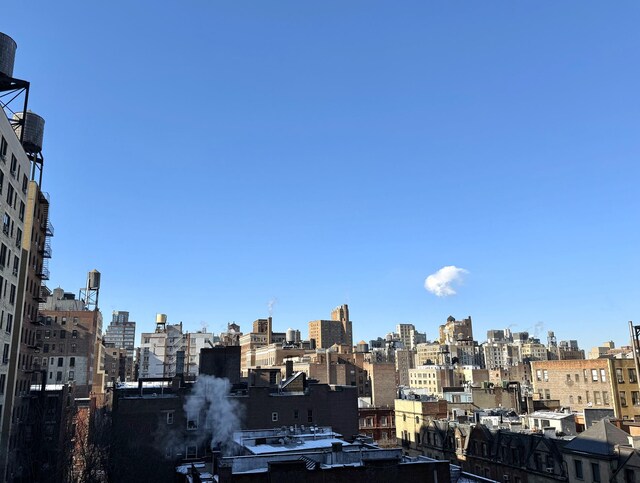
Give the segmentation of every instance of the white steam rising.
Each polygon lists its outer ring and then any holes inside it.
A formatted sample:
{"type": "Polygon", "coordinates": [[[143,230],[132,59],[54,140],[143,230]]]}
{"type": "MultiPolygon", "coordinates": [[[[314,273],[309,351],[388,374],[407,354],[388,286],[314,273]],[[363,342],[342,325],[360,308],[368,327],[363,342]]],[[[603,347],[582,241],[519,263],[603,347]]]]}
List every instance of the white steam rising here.
{"type": "Polygon", "coordinates": [[[457,294],[452,285],[459,285],[463,280],[465,275],[469,273],[466,269],[455,267],[457,266],[445,266],[427,277],[424,284],[426,290],[439,297],[445,297],[457,294]]]}
{"type": "Polygon", "coordinates": [[[237,401],[228,397],[232,386],[226,378],[218,378],[206,375],[200,375],[196,381],[189,396],[185,397],[184,409],[187,419],[193,419],[197,417],[197,432],[201,442],[207,440],[211,448],[220,446],[224,452],[232,441],[233,433],[241,429],[241,407],[237,401]]]}

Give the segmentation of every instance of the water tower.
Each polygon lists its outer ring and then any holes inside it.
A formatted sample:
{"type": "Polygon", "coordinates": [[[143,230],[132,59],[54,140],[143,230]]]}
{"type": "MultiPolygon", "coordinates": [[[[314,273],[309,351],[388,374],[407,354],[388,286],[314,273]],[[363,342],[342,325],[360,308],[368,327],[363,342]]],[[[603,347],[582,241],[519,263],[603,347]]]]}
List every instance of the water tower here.
{"type": "Polygon", "coordinates": [[[86,287],[80,290],[79,299],[84,301],[85,306],[87,310],[98,310],[98,303],[100,283],[100,272],[94,269],[88,273],[86,287]]]}
{"type": "Polygon", "coordinates": [[[26,117],[30,85],[28,81],[18,79],[13,77],[13,71],[17,44],[12,38],[5,34],[0,32],[0,104],[21,142],[24,129],[19,135],[17,131],[26,117]],[[16,114],[22,115],[16,118],[16,114]]]}

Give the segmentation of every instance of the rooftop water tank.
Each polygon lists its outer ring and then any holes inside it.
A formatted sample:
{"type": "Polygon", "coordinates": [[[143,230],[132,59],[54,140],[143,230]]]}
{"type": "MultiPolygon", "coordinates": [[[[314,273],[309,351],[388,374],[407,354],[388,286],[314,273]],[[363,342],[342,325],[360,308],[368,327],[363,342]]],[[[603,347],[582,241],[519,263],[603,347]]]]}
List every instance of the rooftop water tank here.
{"type": "Polygon", "coordinates": [[[166,324],[167,320],[167,315],[165,314],[157,313],[156,316],[156,323],[159,323],[166,324]]]}
{"type": "Polygon", "coordinates": [[[296,339],[296,332],[294,329],[290,328],[286,330],[286,342],[289,343],[293,343],[297,342],[296,339]]]}
{"type": "Polygon", "coordinates": [[[15,56],[15,53],[17,46],[16,42],[9,36],[0,32],[0,75],[4,74],[9,77],[13,77],[13,72],[15,56]]]}
{"type": "Polygon", "coordinates": [[[91,289],[99,289],[100,287],[100,272],[94,269],[88,273],[88,288],[91,289]]]}
{"type": "MultiPolygon", "coordinates": [[[[42,151],[44,128],[45,121],[42,117],[30,111],[27,111],[25,120],[23,125],[18,126],[16,133],[19,139],[20,139],[23,127],[24,129],[24,136],[22,140],[23,147],[26,153],[38,153],[42,151]]],[[[23,113],[15,113],[13,117],[16,121],[22,119],[23,113]]]]}

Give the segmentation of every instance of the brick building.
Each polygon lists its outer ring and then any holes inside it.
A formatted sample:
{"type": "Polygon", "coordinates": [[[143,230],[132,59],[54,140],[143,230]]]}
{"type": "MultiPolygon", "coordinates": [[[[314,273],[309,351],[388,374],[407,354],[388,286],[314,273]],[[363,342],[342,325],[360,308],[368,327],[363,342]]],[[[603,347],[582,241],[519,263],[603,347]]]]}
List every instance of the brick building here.
{"type": "Polygon", "coordinates": [[[609,408],[614,410],[615,417],[630,420],[640,420],[640,390],[634,361],[629,359],[616,359],[600,358],[602,359],[541,361],[532,362],[532,375],[534,392],[541,399],[558,399],[562,406],[569,407],[574,411],[580,412],[587,408],[609,408]]]}

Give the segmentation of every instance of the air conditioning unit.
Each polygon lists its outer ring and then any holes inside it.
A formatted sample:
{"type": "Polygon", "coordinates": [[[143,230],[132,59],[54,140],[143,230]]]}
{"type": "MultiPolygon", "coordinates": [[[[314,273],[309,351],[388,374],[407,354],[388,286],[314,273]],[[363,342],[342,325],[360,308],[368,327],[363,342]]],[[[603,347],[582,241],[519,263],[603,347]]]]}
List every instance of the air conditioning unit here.
{"type": "Polygon", "coordinates": [[[546,467],[545,470],[548,473],[554,473],[554,468],[552,467],[546,467]]]}

